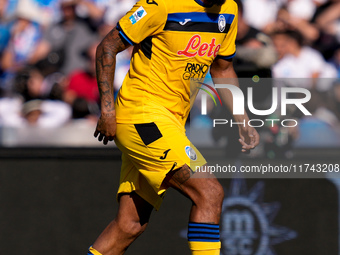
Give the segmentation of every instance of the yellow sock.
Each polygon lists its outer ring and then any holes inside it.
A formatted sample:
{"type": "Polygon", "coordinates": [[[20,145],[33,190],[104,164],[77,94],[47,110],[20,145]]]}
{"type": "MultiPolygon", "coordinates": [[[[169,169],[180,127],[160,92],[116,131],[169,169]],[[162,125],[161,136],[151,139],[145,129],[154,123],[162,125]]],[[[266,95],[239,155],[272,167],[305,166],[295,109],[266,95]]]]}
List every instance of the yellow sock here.
{"type": "Polygon", "coordinates": [[[101,253],[96,250],[91,246],[88,251],[88,254],[86,255],[103,255],[101,253]]]}
{"type": "Polygon", "coordinates": [[[192,255],[220,255],[220,250],[221,246],[219,232],[219,225],[217,224],[197,223],[189,222],[188,235],[189,246],[192,252],[192,255]]]}
{"type": "Polygon", "coordinates": [[[192,252],[192,255],[220,255],[221,242],[190,242],[189,240],[189,246],[192,252]]]}

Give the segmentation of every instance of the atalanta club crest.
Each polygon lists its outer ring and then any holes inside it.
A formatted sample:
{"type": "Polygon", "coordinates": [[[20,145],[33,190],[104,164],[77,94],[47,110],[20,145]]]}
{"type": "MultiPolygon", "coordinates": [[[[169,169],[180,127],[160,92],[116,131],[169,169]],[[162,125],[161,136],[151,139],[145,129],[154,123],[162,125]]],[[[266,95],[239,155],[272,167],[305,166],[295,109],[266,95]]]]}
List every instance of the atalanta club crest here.
{"type": "Polygon", "coordinates": [[[189,146],[186,146],[185,149],[185,151],[187,155],[191,160],[195,161],[197,158],[197,156],[194,149],[189,146]]]}
{"type": "Polygon", "coordinates": [[[218,23],[219,31],[222,32],[225,30],[226,24],[226,20],[224,16],[222,15],[220,15],[219,18],[218,23]]]}

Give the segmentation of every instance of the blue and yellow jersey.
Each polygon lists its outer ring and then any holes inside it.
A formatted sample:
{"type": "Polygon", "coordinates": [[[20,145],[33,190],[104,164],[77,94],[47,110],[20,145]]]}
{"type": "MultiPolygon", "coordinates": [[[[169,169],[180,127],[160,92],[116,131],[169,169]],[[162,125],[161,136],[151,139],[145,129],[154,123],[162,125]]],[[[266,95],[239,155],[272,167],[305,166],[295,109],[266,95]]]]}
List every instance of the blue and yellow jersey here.
{"type": "Polygon", "coordinates": [[[122,37],[134,47],[129,71],[118,94],[116,102],[117,123],[143,123],[150,122],[161,115],[171,115],[184,125],[190,110],[190,78],[198,79],[204,78],[208,71],[211,64],[216,57],[230,59],[235,55],[235,42],[237,31],[237,4],[232,0],[228,0],[221,6],[209,6],[198,0],[140,0],[118,23],[117,27],[122,37]]]}

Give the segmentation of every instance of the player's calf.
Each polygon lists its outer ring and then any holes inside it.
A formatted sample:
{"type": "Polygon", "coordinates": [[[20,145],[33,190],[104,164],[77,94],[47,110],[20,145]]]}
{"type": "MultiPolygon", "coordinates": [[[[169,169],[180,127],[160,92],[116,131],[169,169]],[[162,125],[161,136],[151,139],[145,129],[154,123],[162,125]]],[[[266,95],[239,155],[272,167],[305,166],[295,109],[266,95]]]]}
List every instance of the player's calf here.
{"type": "Polygon", "coordinates": [[[215,177],[213,177],[209,174],[200,172],[194,173],[186,164],[182,168],[170,173],[166,181],[168,185],[178,190],[185,195],[190,198],[193,204],[190,215],[190,221],[188,229],[188,237],[189,245],[193,255],[219,255],[221,246],[219,232],[219,223],[224,195],[223,188],[215,177]]]}
{"type": "Polygon", "coordinates": [[[190,217],[191,221],[198,222],[208,222],[218,224],[220,220],[221,213],[223,200],[224,196],[224,192],[223,188],[220,184],[216,178],[209,178],[207,179],[200,179],[201,184],[199,186],[193,193],[191,196],[193,203],[192,211],[190,217]]]}
{"type": "Polygon", "coordinates": [[[146,223],[142,225],[140,222],[135,220],[128,217],[121,217],[117,216],[109,225],[99,237],[94,244],[89,250],[88,255],[119,255],[123,254],[135,239],[145,231],[147,225],[146,223]]]}
{"type": "Polygon", "coordinates": [[[203,187],[196,191],[197,193],[193,198],[193,203],[188,230],[188,238],[189,246],[192,252],[192,255],[219,255],[221,246],[219,231],[219,223],[224,195],[223,187],[220,184],[217,179],[213,178],[214,179],[204,179],[206,183],[200,187],[203,187]]]}
{"type": "Polygon", "coordinates": [[[122,255],[134,240],[146,229],[152,209],[153,207],[135,193],[134,193],[121,195],[120,200],[120,204],[117,216],[106,228],[96,240],[92,248],[90,247],[88,255],[122,255]]]}

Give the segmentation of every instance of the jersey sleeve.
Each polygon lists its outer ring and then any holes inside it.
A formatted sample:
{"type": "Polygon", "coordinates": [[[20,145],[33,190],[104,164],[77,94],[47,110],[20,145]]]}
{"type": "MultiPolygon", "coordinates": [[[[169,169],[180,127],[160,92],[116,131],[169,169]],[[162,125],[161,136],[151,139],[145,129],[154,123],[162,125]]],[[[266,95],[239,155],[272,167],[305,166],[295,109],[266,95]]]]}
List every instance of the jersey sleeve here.
{"type": "Polygon", "coordinates": [[[156,34],[162,31],[164,27],[167,17],[167,13],[165,4],[163,0],[139,0],[133,7],[124,17],[120,19],[117,25],[117,29],[120,31],[120,35],[129,43],[132,45],[139,43],[148,37],[156,34]]]}
{"type": "Polygon", "coordinates": [[[236,52],[236,42],[235,44],[237,34],[238,20],[238,14],[237,5],[235,8],[233,21],[232,22],[230,26],[230,28],[224,40],[218,53],[218,58],[227,59],[231,59],[235,56],[236,52]]]}

